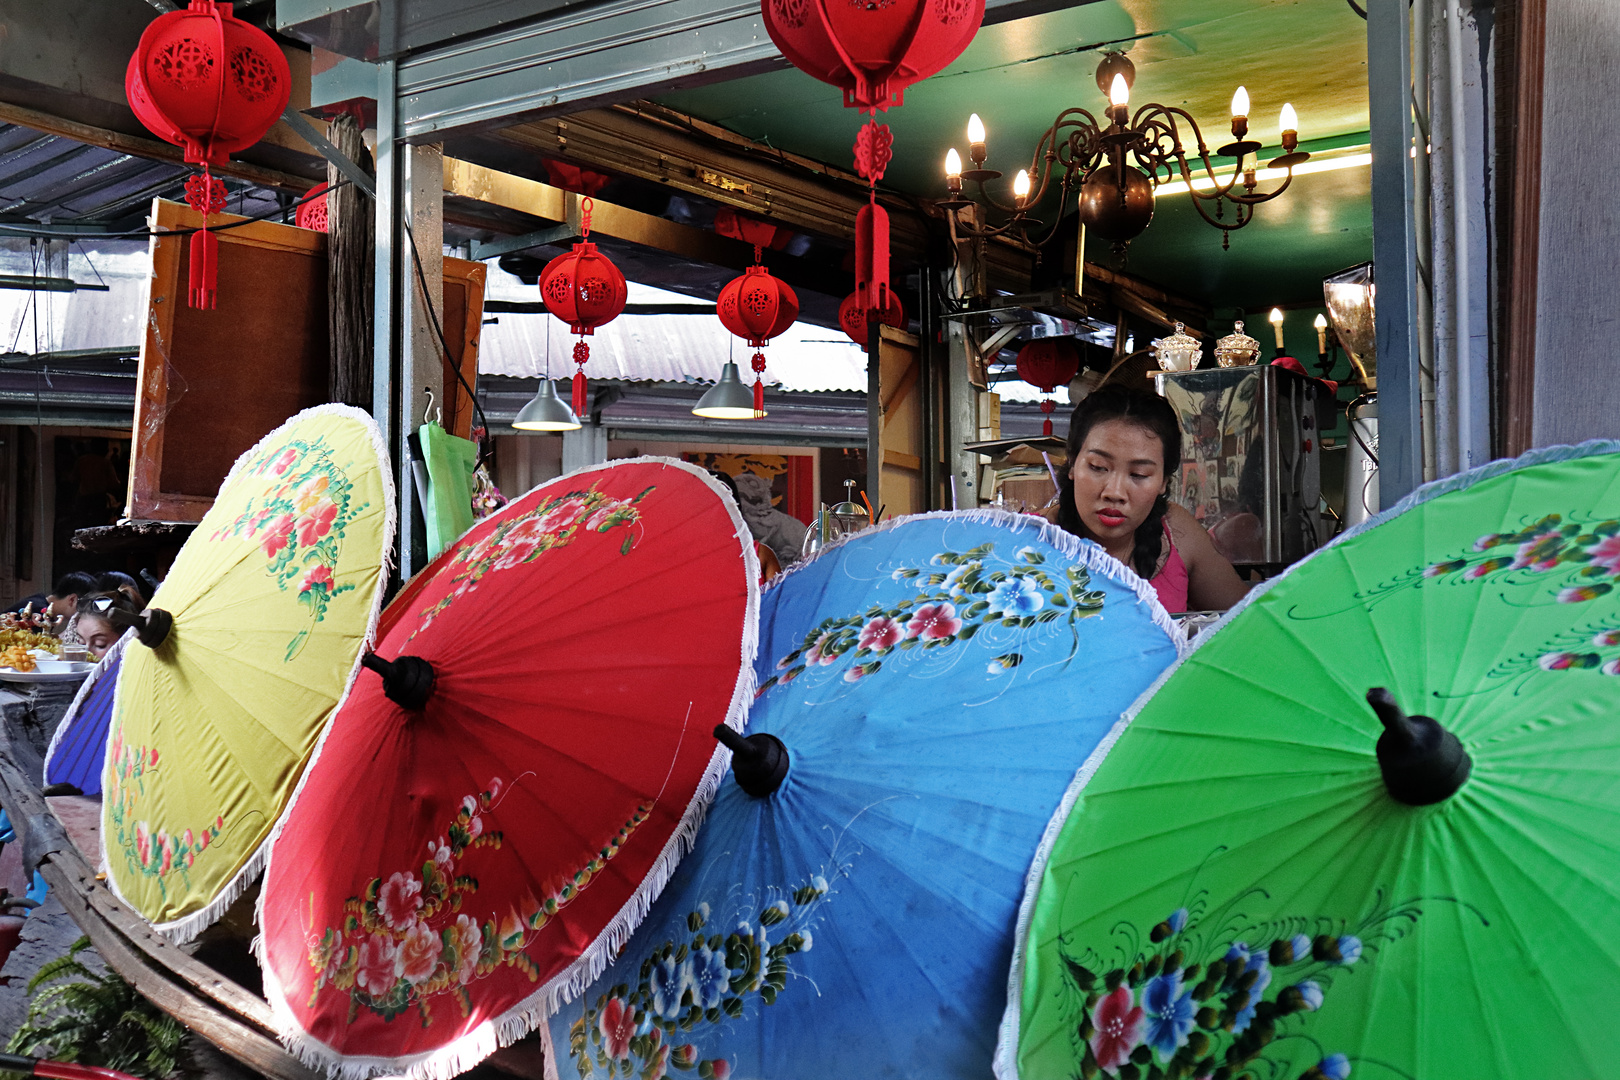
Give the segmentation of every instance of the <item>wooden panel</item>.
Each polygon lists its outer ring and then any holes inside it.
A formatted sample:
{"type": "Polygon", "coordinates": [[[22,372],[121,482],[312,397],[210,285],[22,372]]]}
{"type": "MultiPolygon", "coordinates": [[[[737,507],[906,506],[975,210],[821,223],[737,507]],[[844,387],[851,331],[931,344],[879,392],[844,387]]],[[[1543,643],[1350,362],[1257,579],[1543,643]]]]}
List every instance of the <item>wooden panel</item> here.
{"type": "MultiPolygon", "coordinates": [[[[219,234],[219,289],[216,309],[196,310],[188,305],[189,237],[153,235],[147,330],[141,350],[128,516],[139,519],[200,521],[232,463],[261,437],[299,409],[325,400],[327,389],[326,237],[322,233],[257,221],[219,234]]],[[[195,229],[202,217],[184,205],[155,199],[152,220],[154,231],[195,229]]],[[[243,220],[231,215],[214,215],[213,225],[243,220]]]]}
{"type": "Polygon", "coordinates": [[[469,439],[475,416],[472,397],[464,387],[476,388],[478,348],[482,322],[486,269],[483,263],[446,257],[443,262],[444,302],[443,308],[444,330],[452,357],[443,360],[443,391],[438,400],[445,403],[443,422],[446,430],[469,439]],[[461,378],[457,379],[456,368],[460,369],[461,378]]]}
{"type": "MultiPolygon", "coordinates": [[[[208,509],[232,463],[255,442],[299,410],[328,401],[329,344],[326,235],[270,222],[254,222],[220,233],[218,307],[203,311],[188,306],[189,240],[186,235],[154,236],[146,334],[141,348],[134,456],[126,514],[135,519],[198,521],[208,509]]],[[[444,334],[450,351],[437,392],[447,430],[467,438],[475,416],[471,396],[460,384],[475,388],[486,269],[481,263],[445,258],[444,334]]],[[[188,206],[159,200],[154,203],[155,230],[194,229],[202,220],[188,206]]],[[[215,215],[213,225],[243,220],[229,215],[215,215]]]]}
{"type": "Polygon", "coordinates": [[[922,459],[926,453],[924,416],[920,389],[921,359],[918,339],[913,335],[884,326],[880,342],[879,386],[882,412],[881,433],[882,460],[877,506],[886,507],[885,514],[899,516],[930,510],[922,472],[922,459]]]}

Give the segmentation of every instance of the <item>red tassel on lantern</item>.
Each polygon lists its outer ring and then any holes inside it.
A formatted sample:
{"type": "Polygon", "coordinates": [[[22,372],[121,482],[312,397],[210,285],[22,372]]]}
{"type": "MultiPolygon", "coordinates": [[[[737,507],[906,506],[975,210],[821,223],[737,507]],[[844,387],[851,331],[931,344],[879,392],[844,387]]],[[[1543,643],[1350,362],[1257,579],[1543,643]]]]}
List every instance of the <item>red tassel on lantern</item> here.
{"type": "MultiPolygon", "coordinates": [[[[1016,360],[1016,368],[1020,379],[1040,388],[1044,394],[1053,394],[1057,385],[1066,385],[1079,373],[1080,353],[1074,339],[1067,337],[1050,337],[1032,340],[1021,347],[1016,360]]],[[[1049,397],[1042,400],[1041,411],[1046,415],[1043,425],[1043,435],[1050,436],[1054,433],[1050,415],[1055,409],[1055,403],[1049,397]]]]}
{"type": "Polygon", "coordinates": [[[870,201],[857,212],[855,236],[855,264],[856,292],[863,310],[887,311],[890,303],[889,220],[886,210],[874,201],[870,201]]]}
{"type": "MultiPolygon", "coordinates": [[[[757,263],[723,287],[717,300],[717,313],[724,327],[734,335],[744,338],[751,348],[761,349],[787,329],[797,318],[799,306],[796,294],[787,284],[776,278],[762,265],[757,263]]],[[[756,413],[764,414],[763,387],[762,376],[766,366],[764,354],[756,351],[751,361],[755,373],[754,400],[756,413]]],[[[756,260],[761,257],[760,249],[756,247],[756,260]]]]}
{"type": "Polygon", "coordinates": [[[584,368],[589,359],[589,344],[582,339],[623,312],[627,296],[626,279],[613,262],[588,241],[593,201],[586,197],[581,203],[583,239],[575,244],[571,251],[552,260],[542,272],[539,283],[542,300],[549,311],[569,325],[570,331],[580,336],[574,347],[573,358],[578,367],[572,383],[573,408],[577,417],[587,410],[587,383],[584,368]]]}
{"type": "Polygon", "coordinates": [[[200,185],[194,188],[195,176],[187,185],[187,203],[204,215],[204,231],[194,234],[191,243],[190,302],[193,307],[213,307],[216,293],[218,243],[206,230],[206,216],[224,208],[223,187],[209,175],[208,166],[226,164],[230,155],[258,142],[284,111],[290,98],[291,76],[286,58],[267,33],[231,15],[232,5],[208,0],[192,0],[187,10],[163,13],[148,25],[126,69],[126,95],[135,114],[155,135],[184,149],[186,162],[204,166],[200,185]]]}

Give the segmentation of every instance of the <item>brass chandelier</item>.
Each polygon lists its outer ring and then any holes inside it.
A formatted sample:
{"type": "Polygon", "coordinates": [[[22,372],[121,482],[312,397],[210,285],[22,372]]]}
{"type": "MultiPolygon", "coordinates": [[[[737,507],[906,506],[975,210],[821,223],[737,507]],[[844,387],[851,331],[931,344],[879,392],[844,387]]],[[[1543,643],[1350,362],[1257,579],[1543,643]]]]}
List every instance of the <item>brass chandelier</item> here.
{"type": "Polygon", "coordinates": [[[1291,103],[1281,107],[1280,140],[1284,153],[1265,167],[1287,173],[1278,187],[1266,193],[1257,189],[1260,143],[1249,138],[1249,98],[1241,85],[1233,97],[1231,127],[1234,140],[1212,152],[1235,163],[1230,175],[1218,175],[1198,123],[1183,109],[1156,103],[1142,105],[1132,114],[1128,103],[1136,67],[1123,53],[1109,52],[1099,62],[1095,81],[1109,99],[1104,123],[1080,106],[1064,109],[1040,139],[1029,170],[1020,170],[1014,179],[1012,204],[997,199],[985,186],[1004,174],[985,167],[988,151],[983,125],[975,113],[968,125],[970,169],[964,170],[956,149],[947,151],[945,169],[948,198],[937,204],[955,216],[959,228],[980,239],[1014,233],[1027,244],[1045,244],[1057,227],[1038,237],[1042,224],[1031,215],[1055,182],[1061,189],[1061,206],[1067,206],[1071,191],[1078,191],[1079,219],[1090,232],[1112,243],[1118,253],[1146,229],[1153,215],[1155,186],[1180,178],[1204,221],[1223,232],[1223,249],[1229,247],[1229,233],[1253,221],[1255,207],[1284,193],[1292,182],[1294,168],[1311,157],[1298,149],[1297,117],[1291,103]],[[986,211],[983,218],[956,212],[975,203],[986,211]],[[1195,184],[1194,165],[1201,164],[1204,176],[1195,184]],[[999,212],[1001,224],[990,224],[989,211],[999,212]],[[964,196],[964,183],[975,185],[973,197],[964,196]]]}

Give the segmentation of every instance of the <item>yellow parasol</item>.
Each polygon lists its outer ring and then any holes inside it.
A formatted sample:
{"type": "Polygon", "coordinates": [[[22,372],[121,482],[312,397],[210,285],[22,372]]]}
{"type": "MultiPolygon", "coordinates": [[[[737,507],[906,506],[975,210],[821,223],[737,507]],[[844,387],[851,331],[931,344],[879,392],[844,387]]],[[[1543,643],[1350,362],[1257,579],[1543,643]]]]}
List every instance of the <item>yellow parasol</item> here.
{"type": "Polygon", "coordinates": [[[346,406],[324,405],[297,414],[240,458],[137,626],[139,644],[128,645],[117,687],[104,776],[103,859],[112,890],[168,936],[183,943],[219,917],[262,869],[267,838],[288,805],[332,713],[348,691],[378,614],[394,527],[393,493],[380,434],[368,414],[346,406]]]}

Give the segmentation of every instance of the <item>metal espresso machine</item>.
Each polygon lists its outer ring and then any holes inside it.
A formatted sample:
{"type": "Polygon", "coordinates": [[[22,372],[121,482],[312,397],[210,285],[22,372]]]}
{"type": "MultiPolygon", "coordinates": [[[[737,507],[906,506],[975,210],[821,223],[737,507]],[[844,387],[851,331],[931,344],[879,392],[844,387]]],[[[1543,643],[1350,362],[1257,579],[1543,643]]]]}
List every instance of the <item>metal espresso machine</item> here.
{"type": "Polygon", "coordinates": [[[1233,565],[1277,568],[1295,561],[1317,548],[1320,534],[1321,426],[1334,427],[1334,399],[1318,381],[1285,368],[1253,363],[1242,366],[1156,373],[1159,391],[1176,412],[1183,436],[1183,465],[1171,488],[1170,498],[1190,510],[1209,532],[1216,547],[1233,565]]]}

